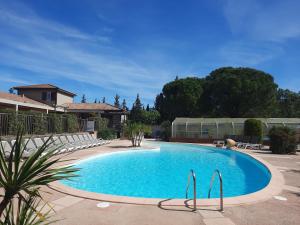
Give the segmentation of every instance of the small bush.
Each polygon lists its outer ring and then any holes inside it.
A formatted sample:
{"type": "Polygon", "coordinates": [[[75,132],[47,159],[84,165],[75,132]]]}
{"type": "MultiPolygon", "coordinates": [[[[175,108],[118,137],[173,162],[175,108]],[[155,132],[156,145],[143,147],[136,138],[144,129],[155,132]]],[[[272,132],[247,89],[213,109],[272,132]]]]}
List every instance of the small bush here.
{"type": "Polygon", "coordinates": [[[171,137],[172,133],[171,129],[172,125],[170,121],[165,121],[163,122],[162,122],[160,126],[161,126],[161,139],[165,141],[169,141],[170,137],[171,137]]]}
{"type": "Polygon", "coordinates": [[[262,141],[263,132],[262,123],[260,120],[252,119],[247,119],[244,124],[244,136],[248,136],[252,138],[255,137],[259,138],[258,139],[258,143],[261,143],[262,141]]]}
{"type": "Polygon", "coordinates": [[[101,138],[105,140],[115,139],[116,137],[116,131],[112,129],[108,128],[104,128],[106,129],[103,129],[97,133],[98,138],[101,138]]]}
{"type": "Polygon", "coordinates": [[[34,115],[33,118],[33,134],[46,134],[48,131],[47,125],[48,125],[47,121],[47,117],[44,117],[46,116],[40,113],[36,113],[38,114],[32,114],[34,115]]]}
{"type": "Polygon", "coordinates": [[[74,114],[66,114],[67,126],[67,132],[70,133],[74,133],[79,131],[79,125],[77,116],[74,114]]]}
{"type": "Polygon", "coordinates": [[[296,142],[295,131],[287,127],[274,127],[269,131],[270,145],[270,150],[275,154],[286,154],[295,153],[296,151],[296,142]]]}
{"type": "Polygon", "coordinates": [[[47,115],[49,116],[48,117],[51,122],[50,121],[51,126],[49,132],[52,133],[56,133],[58,134],[63,132],[62,119],[61,115],[59,115],[55,113],[51,113],[47,115]]]}
{"type": "Polygon", "coordinates": [[[94,119],[95,123],[95,130],[99,132],[100,131],[109,127],[108,126],[109,120],[107,118],[97,117],[92,118],[94,119]]]}

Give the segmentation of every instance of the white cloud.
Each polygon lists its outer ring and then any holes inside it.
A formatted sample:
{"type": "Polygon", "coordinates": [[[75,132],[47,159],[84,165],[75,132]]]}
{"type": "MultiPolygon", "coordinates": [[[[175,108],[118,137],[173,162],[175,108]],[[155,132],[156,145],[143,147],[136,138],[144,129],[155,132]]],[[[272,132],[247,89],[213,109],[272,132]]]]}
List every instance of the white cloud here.
{"type": "Polygon", "coordinates": [[[221,63],[226,65],[237,66],[256,66],[265,62],[273,59],[279,56],[284,53],[283,48],[277,45],[272,44],[268,43],[259,43],[247,41],[237,41],[233,42],[230,42],[226,44],[220,49],[219,54],[222,62],[221,63]]]}
{"type": "Polygon", "coordinates": [[[8,82],[18,84],[20,84],[27,85],[32,83],[29,81],[28,80],[15,78],[15,76],[14,75],[6,74],[0,72],[0,81],[4,82],[8,82]]]}
{"type": "Polygon", "coordinates": [[[50,76],[52,78],[64,78],[87,84],[91,84],[107,90],[113,90],[124,96],[135,96],[138,92],[146,99],[153,99],[167,80],[167,72],[157,69],[147,68],[142,63],[134,61],[124,55],[120,54],[119,48],[114,47],[109,36],[96,36],[85,33],[71,27],[51,21],[43,19],[35,14],[32,10],[22,7],[17,10],[1,6],[0,9],[0,30],[1,34],[0,39],[0,64],[32,72],[34,81],[34,76],[39,80],[50,76]],[[160,79],[156,78],[160,75],[160,79]]]}
{"type": "Polygon", "coordinates": [[[300,1],[296,0],[277,0],[269,1],[245,0],[224,0],[224,13],[226,18],[233,33],[250,37],[258,40],[279,42],[294,38],[300,39],[300,16],[299,12],[300,6],[300,1]]]}

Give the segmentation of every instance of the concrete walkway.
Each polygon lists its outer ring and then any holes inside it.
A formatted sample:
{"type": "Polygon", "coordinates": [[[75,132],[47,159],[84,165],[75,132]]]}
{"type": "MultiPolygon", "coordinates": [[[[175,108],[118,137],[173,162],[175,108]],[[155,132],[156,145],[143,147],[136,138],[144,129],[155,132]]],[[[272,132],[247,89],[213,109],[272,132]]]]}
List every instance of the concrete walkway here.
{"type": "MultiPolygon", "coordinates": [[[[269,153],[256,151],[246,151],[262,158],[278,168],[284,176],[285,180],[284,190],[280,194],[266,201],[250,205],[237,206],[233,207],[225,207],[225,211],[221,213],[215,208],[199,208],[195,213],[190,209],[183,206],[161,207],[157,206],[111,203],[105,208],[98,207],[99,201],[91,200],[72,196],[49,189],[45,189],[44,197],[54,209],[53,216],[54,220],[60,220],[54,224],[63,225],[145,225],[155,224],[172,225],[180,225],[184,224],[199,225],[256,225],[286,225],[299,224],[300,218],[300,155],[290,155],[286,156],[278,155],[273,155],[269,153]]],[[[65,158],[76,160],[101,153],[115,151],[121,151],[131,144],[127,141],[122,141],[118,140],[107,146],[98,147],[93,149],[80,151],[74,153],[65,158]]]]}

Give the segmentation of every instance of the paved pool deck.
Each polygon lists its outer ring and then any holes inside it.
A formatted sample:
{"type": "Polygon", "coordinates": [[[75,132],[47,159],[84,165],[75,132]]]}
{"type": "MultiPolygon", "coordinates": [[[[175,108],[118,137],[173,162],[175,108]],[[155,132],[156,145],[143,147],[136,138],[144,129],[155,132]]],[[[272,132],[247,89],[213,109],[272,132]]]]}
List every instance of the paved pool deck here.
{"type": "MultiPolygon", "coordinates": [[[[269,198],[254,203],[235,206],[225,206],[224,212],[219,212],[217,206],[200,206],[197,211],[193,212],[189,207],[181,206],[147,205],[119,203],[110,203],[110,206],[106,208],[100,208],[96,205],[102,201],[79,197],[70,193],[58,191],[51,188],[44,188],[44,197],[50,204],[54,210],[52,219],[59,220],[54,224],[65,225],[148,225],[154,224],[173,225],[191,224],[192,225],[230,225],[234,224],[239,225],[286,225],[299,224],[300,218],[300,155],[275,155],[265,151],[243,150],[255,157],[259,157],[274,167],[283,175],[284,181],[283,190],[276,195],[286,198],[286,201],[279,200],[271,196],[269,198]]],[[[123,151],[130,146],[130,142],[126,140],[115,140],[108,145],[77,151],[68,155],[59,155],[71,161],[67,162],[70,163],[95,155],[117,151],[123,151]]]]}

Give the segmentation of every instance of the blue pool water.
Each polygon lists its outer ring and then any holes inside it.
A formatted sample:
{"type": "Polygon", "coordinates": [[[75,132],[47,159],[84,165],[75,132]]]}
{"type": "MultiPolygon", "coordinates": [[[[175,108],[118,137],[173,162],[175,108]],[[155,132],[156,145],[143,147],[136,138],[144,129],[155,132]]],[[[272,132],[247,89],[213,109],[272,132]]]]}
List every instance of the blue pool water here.
{"type": "MultiPolygon", "coordinates": [[[[257,191],[265,187],[270,181],[271,175],[266,167],[259,162],[244,154],[234,151],[217,149],[217,148],[188,144],[159,143],[160,150],[133,150],[124,152],[102,155],[86,160],[80,162],[74,166],[82,169],[78,173],[79,177],[75,178],[71,181],[63,181],[63,184],[82,190],[100,193],[135,197],[158,198],[185,198],[185,190],[187,182],[187,177],[191,168],[195,171],[197,178],[197,198],[207,198],[210,180],[215,169],[219,169],[223,178],[224,197],[229,197],[243,195],[257,191]]],[[[212,193],[212,197],[219,197],[219,182],[216,178],[212,193]]],[[[192,196],[192,187],[190,191],[190,196],[192,196]]]]}

